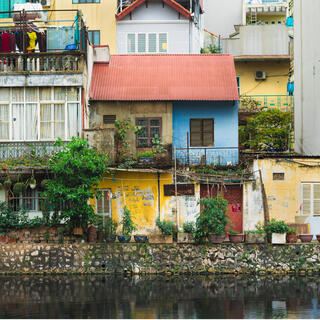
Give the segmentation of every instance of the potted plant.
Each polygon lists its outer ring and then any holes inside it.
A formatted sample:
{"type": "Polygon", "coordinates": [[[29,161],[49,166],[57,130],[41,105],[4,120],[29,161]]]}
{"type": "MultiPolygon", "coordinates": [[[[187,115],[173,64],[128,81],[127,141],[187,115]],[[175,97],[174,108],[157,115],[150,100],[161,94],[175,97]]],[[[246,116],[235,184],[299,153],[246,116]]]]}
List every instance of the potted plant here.
{"type": "Polygon", "coordinates": [[[140,243],[146,243],[148,241],[148,237],[145,235],[134,235],[134,238],[135,242],[140,243]]]}
{"type": "Polygon", "coordinates": [[[36,187],[36,179],[32,176],[29,181],[29,185],[31,189],[35,189],[36,187]]]}
{"type": "Polygon", "coordinates": [[[152,163],[154,155],[155,154],[151,151],[147,151],[143,153],[139,153],[137,156],[137,158],[139,163],[152,163]]]}
{"type": "Polygon", "coordinates": [[[12,183],[13,182],[9,179],[8,179],[6,180],[5,180],[3,184],[6,189],[9,189],[11,187],[12,183]]]}
{"type": "Polygon", "coordinates": [[[6,232],[2,232],[1,230],[0,235],[0,243],[6,243],[7,236],[6,238],[6,232]]]}
{"type": "Polygon", "coordinates": [[[132,232],[136,230],[136,226],[132,220],[130,210],[125,206],[124,205],[122,219],[121,223],[122,225],[122,235],[118,236],[119,243],[120,242],[130,242],[132,232]]]}
{"type": "Polygon", "coordinates": [[[299,237],[300,241],[305,243],[306,242],[311,242],[313,237],[313,234],[300,234],[299,237]]]}
{"type": "Polygon", "coordinates": [[[105,217],[104,221],[102,225],[102,229],[105,239],[106,242],[114,242],[116,239],[116,232],[119,224],[110,217],[105,217]]]}
{"type": "Polygon", "coordinates": [[[173,237],[174,227],[175,227],[173,222],[165,220],[160,220],[160,216],[159,218],[158,216],[155,222],[157,227],[160,229],[161,233],[159,236],[159,234],[155,234],[149,235],[149,242],[152,243],[165,243],[169,244],[173,243],[173,237]]]}
{"type": "Polygon", "coordinates": [[[297,239],[298,237],[297,238],[298,233],[297,235],[297,230],[294,228],[290,228],[287,233],[286,236],[286,242],[289,243],[297,243],[297,239]]]}
{"type": "Polygon", "coordinates": [[[22,182],[16,182],[13,186],[12,190],[15,195],[20,195],[18,194],[22,193],[26,191],[26,185],[22,182]]]}
{"type": "Polygon", "coordinates": [[[226,210],[228,203],[225,199],[218,195],[216,198],[204,198],[200,200],[200,204],[203,208],[200,214],[197,218],[196,223],[195,240],[197,243],[206,241],[209,238],[210,243],[221,243],[224,241],[225,237],[224,233],[227,226],[230,222],[230,220],[226,213],[226,210]]]}
{"type": "Polygon", "coordinates": [[[177,242],[180,243],[192,243],[194,242],[194,238],[193,235],[195,231],[195,223],[193,222],[187,222],[183,223],[183,232],[178,232],[177,238],[177,242]]]}
{"type": "Polygon", "coordinates": [[[242,243],[244,240],[244,235],[238,232],[231,229],[229,232],[229,239],[231,243],[242,243]]]}
{"type": "Polygon", "coordinates": [[[249,231],[245,231],[245,242],[248,243],[265,243],[266,236],[266,232],[263,230],[247,230],[249,231]]]}
{"type": "Polygon", "coordinates": [[[273,218],[273,219],[270,220],[267,225],[266,228],[268,234],[271,234],[271,240],[272,244],[282,244],[286,243],[286,233],[287,231],[288,233],[289,227],[284,221],[280,220],[277,221],[277,220],[273,218]]]}

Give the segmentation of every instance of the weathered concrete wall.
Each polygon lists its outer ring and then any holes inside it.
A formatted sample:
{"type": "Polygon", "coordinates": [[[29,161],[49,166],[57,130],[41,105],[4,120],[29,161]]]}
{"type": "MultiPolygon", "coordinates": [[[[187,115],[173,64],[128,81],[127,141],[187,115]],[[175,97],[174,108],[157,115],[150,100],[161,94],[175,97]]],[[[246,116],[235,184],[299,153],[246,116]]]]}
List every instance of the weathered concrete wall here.
{"type": "Polygon", "coordinates": [[[61,245],[39,244],[14,244],[0,245],[0,272],[4,273],[71,272],[122,273],[122,272],[143,273],[197,273],[201,272],[214,273],[277,273],[301,271],[301,270],[318,272],[320,268],[320,244],[261,245],[232,244],[214,245],[176,245],[122,244],[115,243],[111,244],[65,244],[61,245]]]}

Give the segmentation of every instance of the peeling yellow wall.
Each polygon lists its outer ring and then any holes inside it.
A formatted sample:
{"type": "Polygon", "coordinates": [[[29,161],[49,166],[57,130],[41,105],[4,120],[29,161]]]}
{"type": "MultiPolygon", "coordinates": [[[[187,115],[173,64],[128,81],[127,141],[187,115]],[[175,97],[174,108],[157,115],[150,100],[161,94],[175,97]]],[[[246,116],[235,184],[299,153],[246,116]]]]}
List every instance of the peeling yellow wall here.
{"type": "MultiPolygon", "coordinates": [[[[153,233],[159,233],[159,231],[155,225],[155,220],[159,214],[158,198],[158,177],[157,173],[118,171],[113,176],[109,175],[105,176],[103,182],[102,180],[97,188],[106,189],[111,189],[113,196],[111,201],[112,211],[112,218],[117,221],[121,221],[123,206],[126,205],[131,212],[133,220],[137,225],[138,229],[135,234],[144,233],[144,234],[153,233]]],[[[164,197],[163,184],[172,184],[172,174],[168,174],[160,173],[160,199],[161,217],[169,220],[165,208],[167,208],[167,203],[172,197],[164,197]]],[[[94,200],[90,203],[94,205],[94,200]]]]}
{"type": "Polygon", "coordinates": [[[290,61],[248,61],[246,62],[235,62],[236,71],[236,75],[240,77],[240,95],[287,95],[287,90],[288,74],[290,66],[290,61]],[[266,80],[255,80],[255,71],[265,71],[267,76],[266,80]]]}

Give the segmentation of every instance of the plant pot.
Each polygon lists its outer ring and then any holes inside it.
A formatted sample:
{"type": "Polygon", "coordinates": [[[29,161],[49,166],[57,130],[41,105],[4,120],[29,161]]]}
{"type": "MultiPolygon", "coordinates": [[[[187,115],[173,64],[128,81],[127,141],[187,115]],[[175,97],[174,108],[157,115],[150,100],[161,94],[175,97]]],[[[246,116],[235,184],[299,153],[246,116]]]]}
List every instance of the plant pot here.
{"type": "Polygon", "coordinates": [[[76,235],[83,235],[83,228],[81,227],[75,227],[73,230],[73,234],[76,235]]]}
{"type": "Polygon", "coordinates": [[[225,235],[210,234],[209,237],[209,242],[212,244],[219,244],[223,242],[225,238],[225,235]]]}
{"type": "Polygon", "coordinates": [[[122,243],[126,243],[130,242],[131,238],[131,236],[121,235],[123,236],[118,236],[118,241],[122,243]]]}
{"type": "Polygon", "coordinates": [[[172,244],[173,242],[173,237],[172,235],[158,234],[153,234],[148,236],[149,243],[160,244],[172,244]]]}
{"type": "Polygon", "coordinates": [[[7,238],[5,234],[4,236],[0,236],[0,243],[6,243],[6,240],[7,238]]]}
{"type": "Polygon", "coordinates": [[[319,243],[320,241],[320,235],[316,235],[316,237],[318,241],[319,243]]]}
{"type": "Polygon", "coordinates": [[[116,238],[116,235],[106,235],[105,237],[105,241],[109,243],[111,242],[115,242],[116,238]]]}
{"type": "Polygon", "coordinates": [[[153,162],[153,158],[149,157],[140,157],[139,159],[139,163],[152,163],[153,162]]]}
{"type": "Polygon", "coordinates": [[[259,243],[265,243],[266,235],[265,233],[246,233],[245,236],[245,242],[248,243],[256,244],[259,243]]]}
{"type": "Polygon", "coordinates": [[[184,233],[179,232],[177,238],[177,242],[180,243],[194,243],[194,236],[193,238],[192,234],[183,232],[184,233]]]}
{"type": "Polygon", "coordinates": [[[301,234],[300,233],[299,238],[301,241],[302,242],[306,243],[307,242],[311,242],[311,241],[313,237],[313,235],[311,234],[301,234]]]}
{"type": "Polygon", "coordinates": [[[242,234],[229,234],[229,239],[231,243],[242,243],[244,240],[244,235],[242,234]]]}
{"type": "Polygon", "coordinates": [[[97,230],[95,226],[90,226],[88,229],[88,242],[94,243],[92,242],[97,242],[97,230]]]}
{"type": "Polygon", "coordinates": [[[11,238],[13,237],[8,236],[7,241],[7,243],[16,243],[17,241],[17,239],[15,238],[11,238]]]}
{"type": "Polygon", "coordinates": [[[101,231],[97,231],[97,240],[100,244],[103,240],[104,233],[101,231]]]}
{"type": "Polygon", "coordinates": [[[271,240],[272,244],[285,244],[286,242],[286,233],[272,233],[271,236],[271,240]]]}
{"type": "Polygon", "coordinates": [[[146,243],[148,241],[148,237],[144,235],[134,235],[134,238],[135,242],[140,243],[146,243]]]}
{"type": "Polygon", "coordinates": [[[287,235],[286,238],[286,242],[289,243],[297,243],[297,239],[298,239],[297,235],[293,234],[289,234],[291,235],[287,235]]]}

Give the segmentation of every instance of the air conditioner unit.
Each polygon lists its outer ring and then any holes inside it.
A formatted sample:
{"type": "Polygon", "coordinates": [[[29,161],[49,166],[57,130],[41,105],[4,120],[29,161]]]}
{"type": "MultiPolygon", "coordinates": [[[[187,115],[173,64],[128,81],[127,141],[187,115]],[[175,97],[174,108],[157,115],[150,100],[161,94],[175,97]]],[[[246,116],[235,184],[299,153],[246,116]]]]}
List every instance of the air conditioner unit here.
{"type": "Polygon", "coordinates": [[[43,7],[49,7],[50,5],[50,0],[41,0],[40,3],[41,3],[43,7]]]}
{"type": "Polygon", "coordinates": [[[266,72],[262,71],[256,71],[255,74],[255,79],[258,80],[265,80],[266,78],[266,72]]]}

